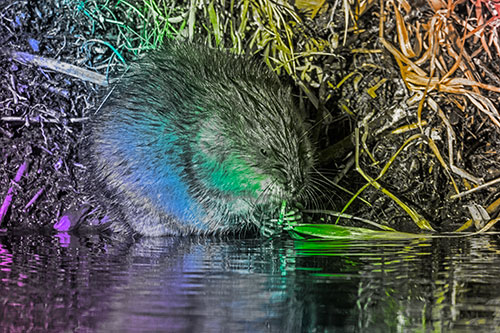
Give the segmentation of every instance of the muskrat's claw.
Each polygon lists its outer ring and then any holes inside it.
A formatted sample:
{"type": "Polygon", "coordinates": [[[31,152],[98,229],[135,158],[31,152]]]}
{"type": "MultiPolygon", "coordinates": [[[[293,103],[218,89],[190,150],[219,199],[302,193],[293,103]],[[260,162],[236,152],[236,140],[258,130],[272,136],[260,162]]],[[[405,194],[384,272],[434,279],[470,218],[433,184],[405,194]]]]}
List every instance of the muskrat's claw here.
{"type": "Polygon", "coordinates": [[[291,210],[285,214],[283,221],[283,230],[288,231],[288,230],[292,230],[294,225],[302,223],[302,216],[300,210],[296,209],[291,210]]]}
{"type": "Polygon", "coordinates": [[[268,238],[278,235],[282,232],[283,228],[282,226],[277,223],[278,219],[269,219],[264,221],[261,225],[259,229],[260,234],[265,237],[268,238]]]}
{"type": "Polygon", "coordinates": [[[283,221],[286,223],[287,222],[298,222],[302,220],[302,216],[300,212],[300,211],[291,210],[285,214],[283,221]]]}

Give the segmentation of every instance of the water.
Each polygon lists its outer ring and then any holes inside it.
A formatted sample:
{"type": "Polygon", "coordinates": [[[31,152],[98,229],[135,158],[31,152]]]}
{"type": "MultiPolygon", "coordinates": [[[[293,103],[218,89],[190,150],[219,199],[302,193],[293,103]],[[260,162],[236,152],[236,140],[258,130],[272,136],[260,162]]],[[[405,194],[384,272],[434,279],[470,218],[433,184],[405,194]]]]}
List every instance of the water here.
{"type": "Polygon", "coordinates": [[[153,331],[180,332],[423,332],[498,331],[500,320],[500,236],[446,239],[425,239],[402,241],[364,241],[310,242],[287,240],[234,240],[206,238],[171,238],[143,239],[130,245],[102,240],[97,236],[84,238],[32,235],[18,236],[0,233],[0,324],[2,332],[58,332],[62,331],[93,332],[149,332],[153,331]]]}

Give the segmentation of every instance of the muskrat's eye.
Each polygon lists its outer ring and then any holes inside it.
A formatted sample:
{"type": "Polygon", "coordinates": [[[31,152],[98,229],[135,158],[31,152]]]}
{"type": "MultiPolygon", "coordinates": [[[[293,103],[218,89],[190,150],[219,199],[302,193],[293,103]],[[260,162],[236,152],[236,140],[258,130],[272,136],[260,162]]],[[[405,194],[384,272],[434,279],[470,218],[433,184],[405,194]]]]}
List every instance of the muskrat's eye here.
{"type": "Polygon", "coordinates": [[[267,157],[267,151],[265,149],[261,148],[260,151],[261,154],[265,157],[267,157]]]}

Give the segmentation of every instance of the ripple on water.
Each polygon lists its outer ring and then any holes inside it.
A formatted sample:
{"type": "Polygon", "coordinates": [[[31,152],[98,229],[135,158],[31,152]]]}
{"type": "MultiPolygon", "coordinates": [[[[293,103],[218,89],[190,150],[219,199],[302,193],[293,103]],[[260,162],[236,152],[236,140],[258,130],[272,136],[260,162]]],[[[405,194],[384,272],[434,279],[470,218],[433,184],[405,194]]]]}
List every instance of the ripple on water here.
{"type": "Polygon", "coordinates": [[[499,324],[500,304],[500,244],[497,235],[455,239],[420,239],[392,241],[332,241],[316,242],[285,240],[264,241],[205,238],[173,238],[142,239],[132,244],[117,243],[97,236],[82,238],[73,237],[62,246],[58,237],[37,235],[12,235],[3,233],[0,237],[0,327],[5,331],[25,331],[31,329],[47,331],[174,331],[233,332],[337,330],[348,331],[412,331],[416,330],[465,331],[494,331],[499,324]]]}

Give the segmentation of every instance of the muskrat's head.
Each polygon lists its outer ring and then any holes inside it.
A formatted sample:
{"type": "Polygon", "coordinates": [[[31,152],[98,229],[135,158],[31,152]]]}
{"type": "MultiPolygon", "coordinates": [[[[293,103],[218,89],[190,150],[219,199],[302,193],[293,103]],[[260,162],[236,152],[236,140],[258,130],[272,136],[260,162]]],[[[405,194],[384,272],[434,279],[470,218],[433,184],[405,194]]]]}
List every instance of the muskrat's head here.
{"type": "Polygon", "coordinates": [[[208,116],[200,124],[193,161],[193,165],[198,165],[197,173],[205,188],[214,193],[219,193],[214,197],[223,198],[229,212],[239,214],[253,213],[257,210],[279,209],[282,200],[304,203],[310,195],[310,177],[313,166],[313,151],[309,137],[304,125],[304,120],[293,104],[289,88],[283,86],[273,74],[256,74],[250,78],[239,73],[238,79],[233,79],[229,82],[213,89],[208,103],[200,107],[201,112],[206,112],[208,116]]]}

